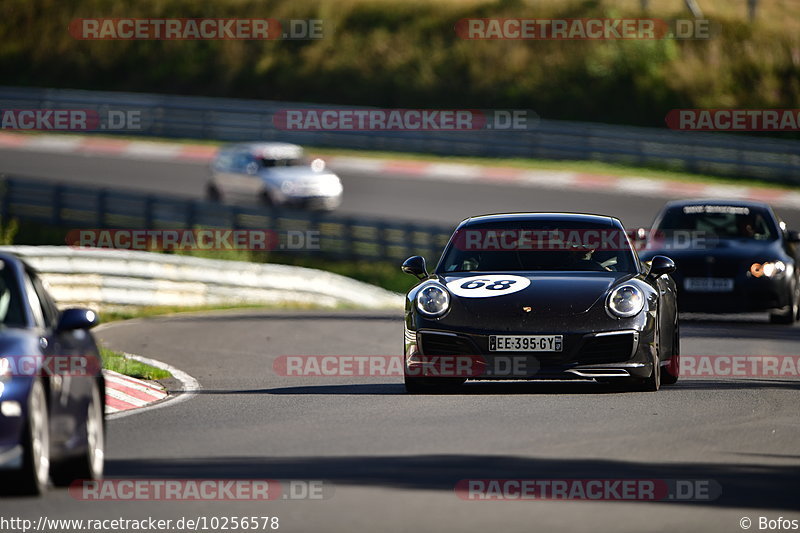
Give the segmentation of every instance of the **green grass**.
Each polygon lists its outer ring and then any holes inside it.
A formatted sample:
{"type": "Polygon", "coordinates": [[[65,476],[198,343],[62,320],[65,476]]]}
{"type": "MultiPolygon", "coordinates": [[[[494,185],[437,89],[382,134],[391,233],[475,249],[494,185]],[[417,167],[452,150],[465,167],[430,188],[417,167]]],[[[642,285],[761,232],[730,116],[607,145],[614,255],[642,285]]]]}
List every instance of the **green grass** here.
{"type": "Polygon", "coordinates": [[[131,377],[148,380],[155,380],[164,379],[172,377],[170,372],[152,366],[126,357],[124,354],[101,346],[99,349],[103,364],[103,369],[114,371],[131,377]]]}
{"type": "Polygon", "coordinates": [[[683,0],[650,1],[651,11],[645,16],[638,0],[473,0],[469,1],[303,0],[220,0],[214,3],[191,0],[142,0],[135,2],[106,2],[99,0],[6,0],[0,4],[0,67],[5,85],[60,87],[217,96],[388,107],[511,108],[536,110],[545,118],[662,126],[667,110],[685,107],[800,107],[800,64],[797,59],[800,6],[796,0],[762,0],[758,21],[747,21],[745,0],[702,0],[698,2],[718,29],[708,40],[521,41],[462,40],[454,33],[454,23],[463,18],[532,18],[635,17],[688,18],[683,0]],[[70,20],[87,17],[261,17],[324,20],[325,38],[307,41],[84,41],[73,38],[67,30],[70,20]]]}
{"type": "MultiPolygon", "coordinates": [[[[103,323],[140,318],[147,318],[185,313],[208,311],[251,309],[302,310],[331,309],[331,307],[318,305],[313,303],[293,302],[279,302],[277,303],[253,304],[229,304],[198,306],[151,306],[127,309],[123,308],[103,311],[101,316],[103,323]]],[[[332,309],[350,309],[355,307],[344,304],[341,304],[332,309]]]]}

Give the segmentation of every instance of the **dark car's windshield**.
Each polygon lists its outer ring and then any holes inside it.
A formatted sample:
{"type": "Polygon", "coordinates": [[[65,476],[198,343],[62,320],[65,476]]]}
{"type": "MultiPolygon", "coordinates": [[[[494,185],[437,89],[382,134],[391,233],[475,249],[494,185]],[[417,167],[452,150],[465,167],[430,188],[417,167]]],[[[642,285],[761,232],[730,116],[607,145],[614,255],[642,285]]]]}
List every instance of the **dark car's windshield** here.
{"type": "Polygon", "coordinates": [[[489,271],[594,271],[637,272],[637,264],[628,239],[624,231],[606,224],[553,220],[531,220],[517,221],[511,220],[473,224],[459,229],[453,236],[438,267],[438,272],[489,271]]]}
{"type": "Polygon", "coordinates": [[[304,159],[296,158],[291,159],[289,158],[273,159],[275,158],[260,158],[259,161],[260,166],[267,168],[277,167],[300,166],[306,164],[306,162],[304,159]]]}
{"type": "Polygon", "coordinates": [[[743,206],[713,205],[690,205],[671,208],[667,210],[658,226],[658,230],[666,232],[677,231],[688,231],[697,232],[708,237],[714,237],[722,239],[741,239],[771,241],[777,238],[777,230],[771,218],[763,209],[743,206]]]}
{"type": "Polygon", "coordinates": [[[21,327],[25,325],[21,296],[18,287],[13,270],[0,259],[0,323],[5,326],[16,327],[21,327]]]}

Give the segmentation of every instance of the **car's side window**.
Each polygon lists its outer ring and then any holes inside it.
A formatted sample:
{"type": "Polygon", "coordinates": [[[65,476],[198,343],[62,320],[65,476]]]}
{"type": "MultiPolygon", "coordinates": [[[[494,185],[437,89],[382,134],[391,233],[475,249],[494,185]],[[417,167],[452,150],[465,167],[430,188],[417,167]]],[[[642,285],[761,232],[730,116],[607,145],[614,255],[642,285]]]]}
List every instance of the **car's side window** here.
{"type": "Polygon", "coordinates": [[[222,171],[226,171],[230,170],[233,163],[233,155],[229,152],[224,152],[219,155],[215,163],[216,169],[222,171]]]}
{"type": "Polygon", "coordinates": [[[245,172],[248,165],[252,160],[252,158],[249,153],[245,152],[239,152],[234,156],[233,161],[233,170],[237,172],[245,172]]]}
{"type": "Polygon", "coordinates": [[[59,313],[55,303],[48,293],[41,279],[36,275],[32,273],[31,278],[32,284],[37,297],[40,303],[45,324],[49,327],[53,327],[57,324],[59,313]]]}
{"type": "Polygon", "coordinates": [[[35,325],[39,327],[45,327],[46,325],[43,309],[35,290],[29,274],[27,271],[24,275],[25,294],[30,308],[32,312],[35,325]]]}

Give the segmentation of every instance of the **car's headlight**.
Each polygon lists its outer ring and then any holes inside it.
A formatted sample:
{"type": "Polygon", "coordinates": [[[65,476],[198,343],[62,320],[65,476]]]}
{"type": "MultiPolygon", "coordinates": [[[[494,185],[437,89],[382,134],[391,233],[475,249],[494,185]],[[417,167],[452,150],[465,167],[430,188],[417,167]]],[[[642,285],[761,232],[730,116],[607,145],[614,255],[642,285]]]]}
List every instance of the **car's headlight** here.
{"type": "Polygon", "coordinates": [[[769,278],[778,276],[786,271],[786,264],[779,260],[774,262],[754,263],[750,266],[750,274],[755,277],[760,277],[764,276],[769,278]]]}
{"type": "Polygon", "coordinates": [[[641,290],[633,285],[623,285],[614,289],[609,295],[607,302],[607,306],[610,312],[617,317],[626,318],[637,315],[644,308],[644,296],[641,290]]]}
{"type": "Polygon", "coordinates": [[[450,294],[445,288],[437,284],[427,284],[418,291],[416,298],[416,305],[418,310],[424,315],[431,317],[438,317],[444,315],[450,307],[450,294]]]}

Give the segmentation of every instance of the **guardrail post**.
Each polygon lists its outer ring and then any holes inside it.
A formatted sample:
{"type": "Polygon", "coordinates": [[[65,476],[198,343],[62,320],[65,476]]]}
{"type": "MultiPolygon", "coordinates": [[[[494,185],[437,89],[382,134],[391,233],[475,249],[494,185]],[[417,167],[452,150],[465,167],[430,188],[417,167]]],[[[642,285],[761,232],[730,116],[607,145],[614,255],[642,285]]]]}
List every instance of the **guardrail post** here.
{"type": "Polygon", "coordinates": [[[52,198],[51,202],[52,210],[51,223],[56,226],[60,225],[61,219],[61,213],[62,197],[64,189],[64,185],[57,184],[53,187],[52,194],[52,198]]]}
{"type": "Polygon", "coordinates": [[[147,195],[145,202],[145,211],[144,215],[145,227],[147,229],[154,229],[153,220],[154,220],[153,213],[153,205],[156,199],[151,195],[147,195]]]}
{"type": "Polygon", "coordinates": [[[0,218],[3,222],[7,222],[10,218],[10,198],[11,180],[6,179],[4,176],[0,176],[0,193],[2,196],[2,203],[0,208],[2,211],[0,214],[0,218]]]}
{"type": "Polygon", "coordinates": [[[187,229],[191,229],[195,227],[196,220],[197,202],[191,200],[187,202],[186,209],[186,217],[185,222],[187,229]]]}
{"type": "Polygon", "coordinates": [[[108,191],[105,189],[100,189],[97,194],[97,202],[96,223],[99,230],[106,227],[105,219],[106,221],[107,201],[108,191]]]}

